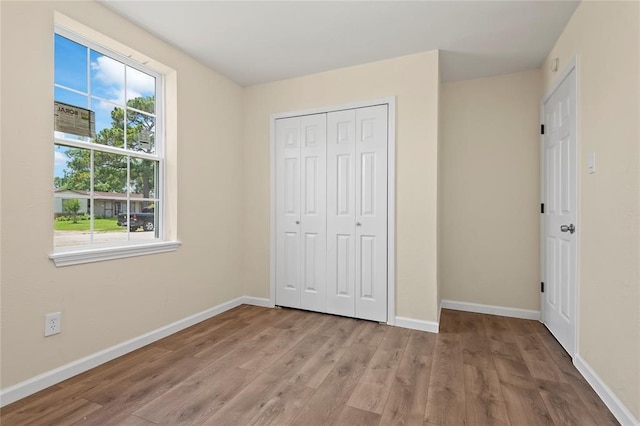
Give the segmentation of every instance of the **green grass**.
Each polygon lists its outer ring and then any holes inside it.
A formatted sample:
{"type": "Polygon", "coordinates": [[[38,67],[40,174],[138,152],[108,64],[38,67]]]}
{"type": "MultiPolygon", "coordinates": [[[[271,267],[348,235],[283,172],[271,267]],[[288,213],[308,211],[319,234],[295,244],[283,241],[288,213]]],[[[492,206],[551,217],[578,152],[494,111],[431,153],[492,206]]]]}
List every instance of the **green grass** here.
{"type": "MultiPolygon", "coordinates": [[[[90,220],[81,220],[76,223],[69,221],[54,221],[54,229],[58,231],[89,231],[90,227],[90,220]]],[[[96,232],[119,231],[126,231],[126,227],[118,226],[116,217],[109,219],[94,219],[94,229],[96,232]]]]}

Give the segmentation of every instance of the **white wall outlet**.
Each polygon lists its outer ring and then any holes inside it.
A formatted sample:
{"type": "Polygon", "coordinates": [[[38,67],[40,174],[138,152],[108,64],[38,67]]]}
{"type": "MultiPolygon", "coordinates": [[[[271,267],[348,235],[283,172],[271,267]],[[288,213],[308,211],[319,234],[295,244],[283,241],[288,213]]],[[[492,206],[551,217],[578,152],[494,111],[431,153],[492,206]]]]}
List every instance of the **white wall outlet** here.
{"type": "Polygon", "coordinates": [[[45,315],[45,323],[44,336],[50,336],[55,334],[59,334],[61,331],[61,312],[55,312],[57,313],[52,313],[45,315]]]}

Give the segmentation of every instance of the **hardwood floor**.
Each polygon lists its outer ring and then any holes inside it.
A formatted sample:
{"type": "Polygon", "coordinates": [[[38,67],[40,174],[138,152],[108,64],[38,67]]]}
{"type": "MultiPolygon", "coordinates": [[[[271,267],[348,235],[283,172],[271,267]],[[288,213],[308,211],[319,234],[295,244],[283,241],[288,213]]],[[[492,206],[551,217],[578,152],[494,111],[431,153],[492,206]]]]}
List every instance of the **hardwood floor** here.
{"type": "Polygon", "coordinates": [[[569,425],[608,425],[618,423],[595,393],[572,365],[570,358],[540,322],[446,310],[442,311],[439,335],[364,321],[289,309],[269,309],[243,305],[1,409],[0,420],[1,425],[64,425],[77,424],[100,425],[206,424],[215,425],[318,425],[322,424],[367,425],[569,425]]]}

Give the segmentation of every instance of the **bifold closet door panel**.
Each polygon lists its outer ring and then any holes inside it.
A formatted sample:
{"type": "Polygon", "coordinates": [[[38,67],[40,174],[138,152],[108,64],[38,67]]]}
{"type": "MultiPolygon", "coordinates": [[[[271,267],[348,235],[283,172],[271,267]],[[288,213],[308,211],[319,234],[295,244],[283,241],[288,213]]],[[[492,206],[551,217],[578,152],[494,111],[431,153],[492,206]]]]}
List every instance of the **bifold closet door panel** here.
{"type": "Polygon", "coordinates": [[[301,251],[301,308],[321,312],[326,312],[326,196],[327,192],[326,171],[326,113],[300,117],[301,135],[301,175],[300,179],[301,189],[301,251]]]}
{"type": "Polygon", "coordinates": [[[276,301],[278,305],[325,312],[326,306],[326,114],[311,115],[276,120],[276,209],[277,213],[276,226],[276,301]]]}
{"type": "Polygon", "coordinates": [[[355,280],[355,317],[383,322],[387,322],[387,206],[388,194],[387,184],[388,116],[387,105],[380,105],[355,110],[356,117],[355,174],[356,199],[355,204],[356,221],[355,232],[356,267],[355,280]]]}
{"type": "Polygon", "coordinates": [[[354,109],[328,113],[327,119],[327,186],[328,190],[327,205],[327,312],[351,317],[355,316],[356,242],[355,227],[356,214],[355,174],[356,136],[356,113],[354,109]]]}
{"type": "Polygon", "coordinates": [[[301,299],[300,266],[300,208],[301,204],[300,199],[300,165],[301,153],[300,148],[301,134],[299,117],[279,119],[275,122],[276,151],[276,210],[277,214],[276,223],[276,301],[277,305],[299,308],[301,299]]]}

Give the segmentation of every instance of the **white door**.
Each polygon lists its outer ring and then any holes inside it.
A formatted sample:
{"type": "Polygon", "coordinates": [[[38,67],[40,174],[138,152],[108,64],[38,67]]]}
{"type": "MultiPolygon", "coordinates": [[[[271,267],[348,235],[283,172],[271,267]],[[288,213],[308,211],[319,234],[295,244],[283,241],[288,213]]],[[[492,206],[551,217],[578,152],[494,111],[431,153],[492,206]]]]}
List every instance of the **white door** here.
{"type": "Polygon", "coordinates": [[[577,234],[579,230],[577,222],[577,152],[576,129],[576,90],[575,69],[574,67],[543,104],[544,135],[543,140],[543,201],[544,205],[542,250],[543,254],[543,322],[572,357],[575,352],[577,265],[577,234]]]}
{"type": "Polygon", "coordinates": [[[326,113],[276,120],[276,212],[277,217],[276,250],[276,299],[278,305],[320,311],[324,311],[326,306],[325,276],[326,272],[326,113]]]}
{"type": "Polygon", "coordinates": [[[301,300],[300,265],[300,161],[301,154],[300,149],[300,117],[276,120],[276,209],[277,213],[276,256],[276,299],[278,305],[293,307],[300,307],[301,300]]]}
{"type": "Polygon", "coordinates": [[[326,113],[300,117],[301,139],[301,174],[300,178],[301,186],[301,271],[301,308],[316,311],[325,312],[326,308],[326,113]]]}
{"type": "Polygon", "coordinates": [[[387,322],[387,160],[388,108],[386,104],[370,107],[328,113],[327,156],[327,184],[328,188],[327,215],[327,312],[383,322],[387,322]]]}
{"type": "Polygon", "coordinates": [[[356,109],[328,113],[328,121],[327,143],[327,186],[328,190],[327,211],[327,313],[355,317],[355,310],[356,226],[356,190],[355,177],[356,169],[355,165],[356,149],[356,109]]]}

